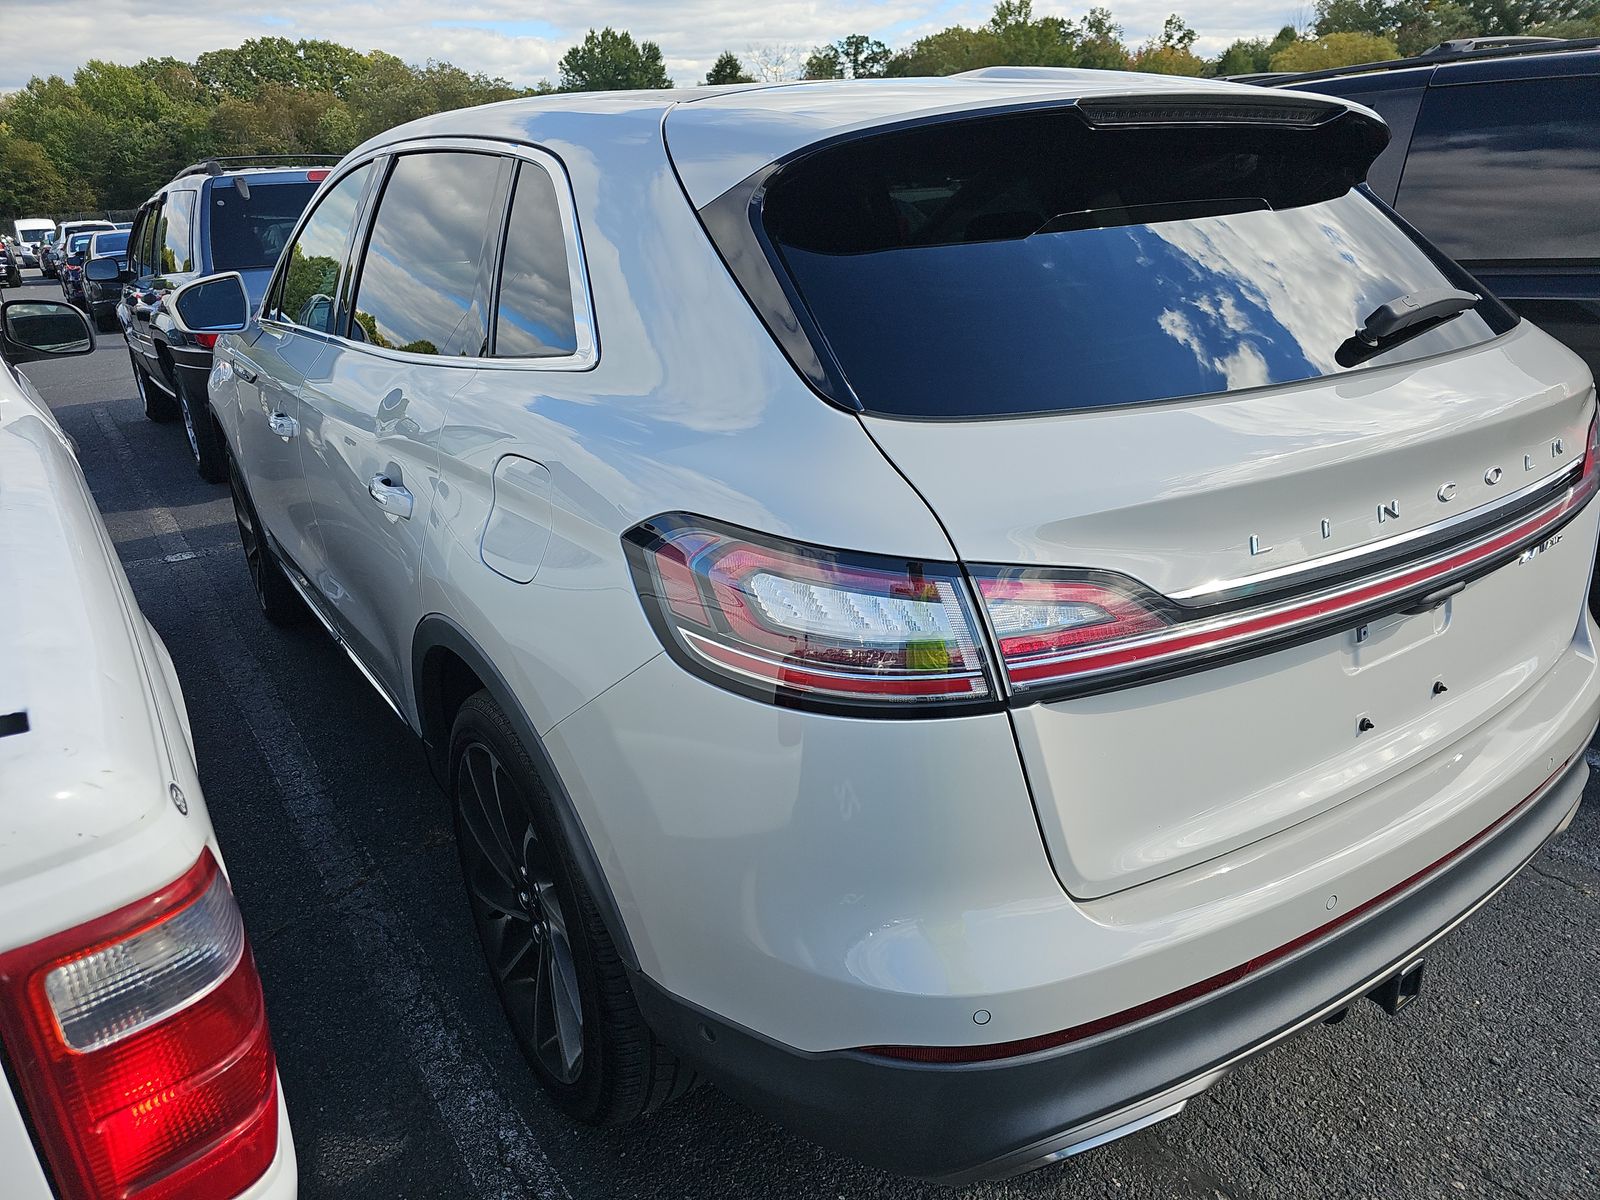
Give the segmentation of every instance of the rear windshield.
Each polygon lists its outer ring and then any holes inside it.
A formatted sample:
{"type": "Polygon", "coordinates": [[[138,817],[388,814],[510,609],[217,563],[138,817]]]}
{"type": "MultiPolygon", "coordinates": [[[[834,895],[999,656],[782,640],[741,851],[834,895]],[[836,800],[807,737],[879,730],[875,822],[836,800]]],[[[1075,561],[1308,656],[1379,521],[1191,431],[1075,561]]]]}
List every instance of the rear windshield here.
{"type": "Polygon", "coordinates": [[[269,268],[275,265],[299,218],[318,186],[312,182],[261,183],[249,182],[249,199],[230,181],[212,184],[209,194],[210,241],[213,270],[221,271],[269,268]]]}
{"type": "Polygon", "coordinates": [[[126,230],[113,233],[104,233],[96,235],[90,247],[93,253],[104,256],[121,254],[126,251],[129,235],[126,230]]]}
{"type": "Polygon", "coordinates": [[[1515,322],[1491,299],[1374,355],[1352,346],[1355,331],[1383,304],[1423,290],[1465,286],[1467,278],[1414,240],[1357,186],[1376,147],[1369,133],[1354,140],[1334,130],[1258,126],[1094,128],[1070,109],[945,124],[847,142],[792,163],[774,177],[762,206],[762,223],[820,335],[866,409],[891,416],[952,418],[1082,410],[1283,384],[1427,356],[1484,342],[1515,322]]]}

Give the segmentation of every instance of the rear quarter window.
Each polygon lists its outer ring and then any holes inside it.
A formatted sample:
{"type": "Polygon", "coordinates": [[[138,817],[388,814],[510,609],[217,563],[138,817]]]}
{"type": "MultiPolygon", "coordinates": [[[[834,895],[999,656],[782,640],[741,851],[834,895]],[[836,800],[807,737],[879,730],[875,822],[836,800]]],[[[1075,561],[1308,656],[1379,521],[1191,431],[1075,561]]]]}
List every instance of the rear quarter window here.
{"type": "Polygon", "coordinates": [[[1357,186],[1382,140],[1369,122],[1317,129],[1260,126],[1095,128],[1071,109],[960,121],[856,139],[786,165],[769,183],[760,217],[776,267],[787,273],[818,334],[867,411],[914,418],[960,418],[1085,410],[1278,385],[1460,349],[1508,329],[1516,320],[1492,299],[1378,355],[1344,363],[1355,332],[1375,309],[1402,296],[1466,281],[1357,186]]]}

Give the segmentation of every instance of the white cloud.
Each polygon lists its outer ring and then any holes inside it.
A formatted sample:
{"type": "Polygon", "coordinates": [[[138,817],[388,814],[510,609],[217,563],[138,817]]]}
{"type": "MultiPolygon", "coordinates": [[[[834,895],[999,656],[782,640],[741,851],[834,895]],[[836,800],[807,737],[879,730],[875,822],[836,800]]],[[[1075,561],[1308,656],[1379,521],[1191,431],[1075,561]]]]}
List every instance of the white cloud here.
{"type": "MultiPolygon", "coordinates": [[[[608,24],[661,44],[669,71],[681,85],[699,81],[722,49],[744,56],[748,47],[777,44],[807,48],[852,32],[864,32],[897,47],[951,24],[977,25],[986,19],[993,5],[962,0],[774,0],[762,4],[724,0],[614,0],[600,5],[584,0],[546,0],[530,18],[530,6],[510,0],[477,0],[446,8],[417,0],[328,4],[325,0],[270,0],[248,6],[193,6],[155,16],[145,0],[5,0],[6,30],[48,31],[48,36],[26,39],[25,50],[0,57],[0,92],[23,85],[31,75],[70,74],[89,58],[128,63],[166,54],[183,59],[259,36],[330,39],[363,50],[382,49],[412,62],[439,59],[526,85],[557,77],[559,57],[590,28],[608,24]]],[[[1133,45],[1159,30],[1167,14],[1177,9],[1201,35],[1198,50],[1213,54],[1236,38],[1272,33],[1307,6],[1251,0],[1204,0],[1184,6],[1176,0],[1128,0],[1110,5],[1133,45]]],[[[1089,5],[1035,1],[1035,12],[1080,17],[1089,5]]]]}

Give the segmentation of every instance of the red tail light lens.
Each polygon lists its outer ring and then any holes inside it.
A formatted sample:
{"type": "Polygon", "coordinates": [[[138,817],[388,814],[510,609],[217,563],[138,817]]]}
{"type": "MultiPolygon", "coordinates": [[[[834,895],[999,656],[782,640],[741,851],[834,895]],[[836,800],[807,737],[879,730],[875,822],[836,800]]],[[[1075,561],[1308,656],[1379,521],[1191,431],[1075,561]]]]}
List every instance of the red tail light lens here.
{"type": "Polygon", "coordinates": [[[1061,656],[1094,644],[1137,637],[1165,628],[1170,622],[1160,611],[1160,598],[1139,592],[1129,580],[1065,577],[1045,571],[1018,568],[977,575],[975,581],[983,599],[1011,685],[1018,690],[1057,677],[1061,656]]]}
{"type": "Polygon", "coordinates": [[[839,552],[779,541],[696,518],[670,515],[639,526],[625,538],[638,590],[659,637],[681,665],[730,689],[778,703],[900,711],[993,701],[993,692],[960,570],[952,564],[917,562],[839,552]]]}
{"type": "Polygon", "coordinates": [[[318,183],[326,179],[331,171],[327,169],[315,169],[307,172],[307,181],[315,183],[318,183]]]}
{"type": "Polygon", "coordinates": [[[201,346],[208,349],[213,349],[218,341],[219,334],[215,333],[204,333],[202,332],[193,334],[194,340],[201,346]]]}
{"type": "Polygon", "coordinates": [[[275,1065],[259,981],[233,897],[213,857],[207,851],[192,869],[166,889],[94,922],[0,956],[0,1029],[15,1057],[22,1093],[64,1200],[208,1200],[234,1197],[261,1176],[276,1156],[278,1132],[275,1065]]]}

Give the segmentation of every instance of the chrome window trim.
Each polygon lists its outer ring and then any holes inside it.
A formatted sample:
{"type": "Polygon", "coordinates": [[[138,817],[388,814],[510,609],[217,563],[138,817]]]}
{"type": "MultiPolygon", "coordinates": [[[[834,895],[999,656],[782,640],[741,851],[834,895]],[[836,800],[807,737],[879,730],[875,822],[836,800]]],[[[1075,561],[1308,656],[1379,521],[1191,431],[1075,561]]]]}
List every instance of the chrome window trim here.
{"type": "MultiPolygon", "coordinates": [[[[397,362],[469,369],[574,372],[592,369],[599,361],[599,345],[591,291],[571,183],[559,157],[535,146],[487,138],[443,137],[410,140],[376,147],[369,154],[342,167],[325,186],[330,188],[351,171],[385,156],[396,158],[409,153],[458,151],[483,153],[534,165],[549,177],[559,210],[565,240],[577,349],[573,354],[546,358],[474,357],[417,354],[373,346],[368,343],[262,317],[259,324],[308,334],[340,347],[397,362]]],[[[503,251],[497,242],[492,291],[497,298],[503,251]]],[[[357,223],[362,233],[367,235],[377,212],[364,212],[357,223]]],[[[359,261],[347,254],[347,265],[359,281],[359,261]]],[[[299,226],[288,244],[292,247],[300,232],[299,226]]],[[[492,324],[496,314],[492,308],[488,315],[492,324]]],[[[513,197],[507,196],[507,211],[513,197]]]]}
{"type": "Polygon", "coordinates": [[[1266,585],[1290,586],[1298,580],[1315,578],[1355,564],[1368,557],[1382,557],[1415,543],[1446,539],[1453,530],[1475,523],[1489,524],[1498,520],[1497,514],[1528,500],[1542,490],[1556,490],[1556,485],[1570,483],[1583,466],[1579,459],[1493,502],[1463,511],[1449,518],[1380,540],[1368,542],[1323,556],[1230,579],[1213,581],[1182,591],[1170,593],[1168,598],[1181,603],[1201,602],[1209,604],[1227,601],[1241,594],[1259,591],[1266,585]]]}

